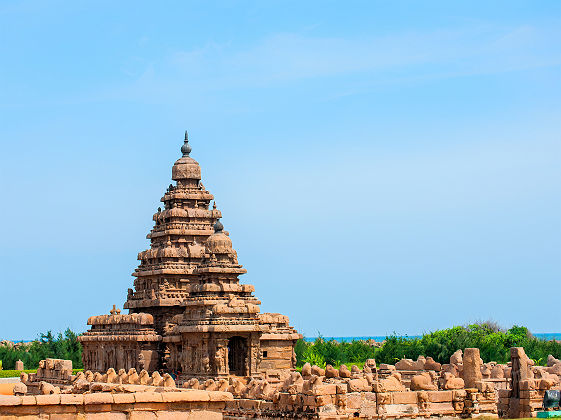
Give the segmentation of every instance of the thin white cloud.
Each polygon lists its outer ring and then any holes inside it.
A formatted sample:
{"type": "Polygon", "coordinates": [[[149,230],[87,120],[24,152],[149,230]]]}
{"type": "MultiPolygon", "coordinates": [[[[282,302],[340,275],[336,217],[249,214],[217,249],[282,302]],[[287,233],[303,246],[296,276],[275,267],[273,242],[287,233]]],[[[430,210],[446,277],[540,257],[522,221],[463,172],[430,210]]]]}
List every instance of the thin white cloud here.
{"type": "Polygon", "coordinates": [[[405,86],[426,81],[524,70],[561,65],[561,45],[555,41],[561,37],[561,24],[555,21],[538,26],[523,25],[511,27],[476,24],[467,27],[419,32],[398,33],[375,37],[346,38],[342,37],[317,37],[292,33],[280,33],[243,46],[230,42],[212,42],[190,49],[163,52],[160,56],[124,57],[121,67],[122,79],[109,85],[90,83],[84,92],[68,94],[72,97],[49,98],[51,102],[72,103],[95,102],[107,100],[129,100],[165,103],[185,100],[186,95],[204,97],[215,92],[283,87],[298,88],[298,83],[314,83],[327,80],[331,84],[323,99],[363,93],[378,86],[399,85],[405,86]]]}
{"type": "Polygon", "coordinates": [[[276,34],[245,48],[239,48],[232,43],[212,43],[190,50],[175,51],[150,61],[138,79],[115,89],[114,85],[103,94],[114,98],[136,96],[158,100],[182,99],[185,91],[200,93],[223,90],[276,87],[312,79],[358,75],[368,84],[397,83],[431,79],[461,77],[478,74],[493,74],[561,64],[561,46],[554,41],[561,37],[560,25],[501,27],[479,25],[472,27],[441,30],[424,33],[402,33],[380,37],[346,38],[313,37],[290,33],[276,34]]]}

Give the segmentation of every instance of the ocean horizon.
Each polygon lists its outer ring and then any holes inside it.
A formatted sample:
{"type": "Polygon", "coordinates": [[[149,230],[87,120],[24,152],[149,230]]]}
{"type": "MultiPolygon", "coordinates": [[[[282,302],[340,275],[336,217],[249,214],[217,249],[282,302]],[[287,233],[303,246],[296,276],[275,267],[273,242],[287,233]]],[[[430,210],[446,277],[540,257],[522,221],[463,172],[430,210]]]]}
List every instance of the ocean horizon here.
{"type": "MultiPolygon", "coordinates": [[[[377,342],[381,342],[385,340],[387,336],[376,336],[321,336],[325,340],[330,341],[334,340],[338,342],[351,342],[354,340],[373,340],[377,342]]],[[[532,333],[533,336],[539,339],[548,341],[553,340],[557,340],[561,341],[561,333],[532,333]]],[[[0,339],[0,341],[6,340],[15,343],[25,342],[26,343],[38,340],[39,339],[31,340],[22,340],[0,339]]],[[[397,335],[397,337],[404,338],[421,338],[423,335],[397,335]]],[[[304,336],[303,338],[305,341],[312,342],[316,340],[319,336],[312,337],[304,336]]]]}
{"type": "MultiPolygon", "coordinates": [[[[377,342],[381,342],[385,340],[387,336],[342,336],[340,337],[322,336],[323,339],[329,341],[333,340],[339,342],[351,342],[354,340],[373,340],[377,342]]],[[[533,336],[539,339],[548,341],[553,340],[561,340],[561,333],[532,333],[533,336]]],[[[397,335],[398,337],[403,338],[421,338],[423,335],[397,335]]],[[[304,340],[310,342],[314,341],[319,337],[308,337],[304,336],[304,340]]]]}

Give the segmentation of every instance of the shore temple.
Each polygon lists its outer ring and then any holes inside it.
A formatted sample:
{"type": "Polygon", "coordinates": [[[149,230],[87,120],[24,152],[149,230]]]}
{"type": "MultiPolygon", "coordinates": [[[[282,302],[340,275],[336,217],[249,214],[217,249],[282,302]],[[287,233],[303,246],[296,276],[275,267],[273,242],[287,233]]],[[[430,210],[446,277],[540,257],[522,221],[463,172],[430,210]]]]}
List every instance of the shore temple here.
{"type": "Polygon", "coordinates": [[[129,289],[124,307],[130,314],[122,314],[114,306],[108,315],[91,316],[87,322],[92,328],[79,338],[83,346],[84,370],[105,371],[110,368],[176,372],[182,377],[225,377],[230,375],[261,377],[273,375],[276,371],[295,367],[294,345],[301,336],[289,324],[288,317],[275,313],[260,313],[260,300],[253,295],[254,285],[240,284],[239,276],[247,272],[240,264],[228,233],[220,221],[221,213],[217,208],[212,194],[201,183],[201,168],[197,161],[190,157],[191,149],[186,131],[184,142],[181,148],[182,156],[172,167],[172,178],[175,184],[170,184],[161,200],[163,205],[153,216],[154,226],[147,237],[150,241],[150,248],[138,254],[139,265],[134,273],[134,287],[129,289]]]}

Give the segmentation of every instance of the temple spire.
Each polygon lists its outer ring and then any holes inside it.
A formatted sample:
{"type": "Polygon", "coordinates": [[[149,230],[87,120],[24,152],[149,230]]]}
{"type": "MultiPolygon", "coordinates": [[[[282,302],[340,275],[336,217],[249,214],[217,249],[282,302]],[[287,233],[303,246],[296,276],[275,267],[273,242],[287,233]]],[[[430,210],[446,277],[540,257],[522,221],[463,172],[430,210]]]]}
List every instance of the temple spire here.
{"type": "Polygon", "coordinates": [[[188,132],[189,131],[185,130],[184,144],[182,145],[181,150],[183,156],[189,156],[190,153],[192,149],[188,142],[188,132]]]}

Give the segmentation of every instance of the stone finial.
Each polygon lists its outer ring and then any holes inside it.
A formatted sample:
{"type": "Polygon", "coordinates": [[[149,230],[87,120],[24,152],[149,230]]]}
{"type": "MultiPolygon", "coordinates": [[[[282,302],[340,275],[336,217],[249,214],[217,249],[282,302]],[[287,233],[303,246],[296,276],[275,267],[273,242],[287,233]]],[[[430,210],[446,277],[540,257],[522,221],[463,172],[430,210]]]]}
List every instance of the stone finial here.
{"type": "Polygon", "coordinates": [[[113,315],[119,315],[121,313],[120,309],[117,309],[115,303],[110,311],[110,314],[113,315]]]}
{"type": "Polygon", "coordinates": [[[213,210],[216,210],[217,206],[216,205],[216,201],[214,201],[213,204],[213,210]]]}
{"type": "Polygon", "coordinates": [[[182,145],[181,150],[183,156],[189,156],[190,153],[192,149],[188,142],[188,133],[186,129],[185,131],[184,144],[182,145]]]}
{"type": "Polygon", "coordinates": [[[217,233],[222,233],[223,229],[224,229],[223,225],[218,218],[216,222],[214,225],[214,232],[217,233]]]}

